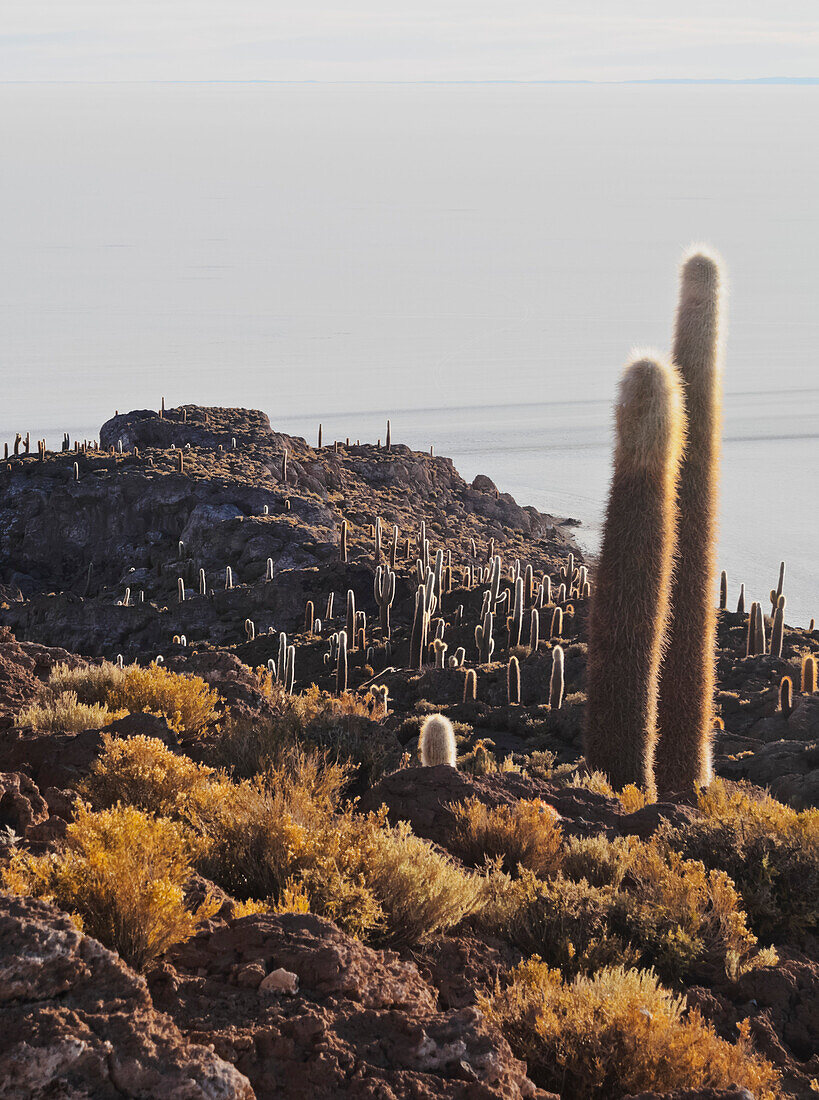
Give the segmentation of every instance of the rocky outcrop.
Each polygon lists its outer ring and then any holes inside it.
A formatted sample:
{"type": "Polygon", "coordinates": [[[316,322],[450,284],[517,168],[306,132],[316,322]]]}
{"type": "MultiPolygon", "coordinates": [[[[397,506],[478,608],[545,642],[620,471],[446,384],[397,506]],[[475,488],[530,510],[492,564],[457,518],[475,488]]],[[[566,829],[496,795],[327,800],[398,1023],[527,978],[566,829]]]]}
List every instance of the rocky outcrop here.
{"type": "MultiPolygon", "coordinates": [[[[450,546],[456,567],[468,562],[471,538],[485,557],[490,541],[509,558],[526,556],[537,570],[554,566],[572,544],[563,521],[520,506],[508,495],[466,484],[449,459],[431,457],[394,443],[390,451],[373,444],[311,447],[302,439],[274,432],[264,414],[254,410],[184,407],[159,414],[146,410],[115,416],[101,430],[102,451],[48,455],[42,463],[32,456],[11,459],[0,476],[0,527],[4,548],[0,579],[10,597],[0,616],[21,637],[60,642],[75,651],[98,655],[164,652],[174,634],[222,645],[242,640],[244,618],[291,633],[302,624],[306,599],[325,597],[334,586],[341,520],[349,521],[350,563],[372,563],[371,525],[379,514],[386,525],[398,525],[402,542],[426,519],[429,536],[450,546]],[[199,596],[199,570],[205,570],[206,594],[199,596]],[[234,588],[226,590],[225,569],[233,570],[234,588]],[[178,602],[177,583],[182,578],[187,600],[178,602]],[[268,558],[273,562],[273,579],[265,583],[268,558]]],[[[342,599],[346,591],[344,576],[335,590],[342,599]]],[[[371,575],[360,597],[370,599],[371,575]]]]}
{"type": "Polygon", "coordinates": [[[95,1100],[120,1100],[124,1097],[160,1100],[253,1100],[254,1093],[246,1077],[210,1049],[185,1040],[173,1022],[154,1008],[144,979],[130,970],[117,956],[77,930],[69,918],[44,902],[0,893],[0,1094],[7,1100],[45,1100],[52,1097],[95,1100]]]}
{"type": "Polygon", "coordinates": [[[527,1078],[524,1065],[513,1056],[507,1044],[473,1006],[440,1012],[435,991],[424,981],[417,967],[390,951],[376,951],[343,934],[333,924],[314,915],[252,915],[205,932],[172,951],[166,964],[149,977],[155,1003],[169,1012],[192,1041],[213,1044],[216,1053],[248,1077],[259,1097],[280,1097],[289,1100],[328,1100],[335,1097],[434,1100],[517,1100],[524,1097],[545,1097],[527,1078]]]}

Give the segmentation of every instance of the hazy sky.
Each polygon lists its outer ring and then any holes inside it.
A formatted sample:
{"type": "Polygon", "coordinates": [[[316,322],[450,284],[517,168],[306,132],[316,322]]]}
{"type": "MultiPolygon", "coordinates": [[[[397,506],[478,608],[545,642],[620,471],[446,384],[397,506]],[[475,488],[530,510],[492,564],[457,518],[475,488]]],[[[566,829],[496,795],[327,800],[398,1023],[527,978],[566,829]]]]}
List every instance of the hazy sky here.
{"type": "Polygon", "coordinates": [[[2,0],[0,7],[0,80],[562,80],[691,79],[819,76],[819,5],[813,0],[689,0],[684,6],[674,0],[353,0],[2,0]]]}

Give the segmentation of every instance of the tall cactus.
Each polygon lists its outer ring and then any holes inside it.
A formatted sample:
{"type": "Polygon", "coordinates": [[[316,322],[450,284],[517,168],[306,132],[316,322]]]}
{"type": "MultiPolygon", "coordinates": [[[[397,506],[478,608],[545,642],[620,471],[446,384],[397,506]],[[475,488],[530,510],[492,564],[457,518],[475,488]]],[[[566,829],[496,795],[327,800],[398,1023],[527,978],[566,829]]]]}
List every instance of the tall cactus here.
{"type": "Polygon", "coordinates": [[[713,599],[716,544],[718,478],[721,417],[721,325],[722,273],[719,259],[705,250],[695,250],[688,255],[682,265],[680,295],[675,327],[673,359],[684,390],[688,437],[680,471],[678,491],[679,518],[677,536],[678,555],[673,580],[667,654],[662,667],[658,707],[659,740],[655,758],[655,778],[660,791],[681,791],[709,783],[712,776],[711,744],[714,712],[716,613],[713,599]]]}
{"type": "Polygon", "coordinates": [[[585,748],[588,765],[607,774],[612,785],[619,789],[632,782],[650,789],[653,785],[653,762],[656,739],[657,696],[664,627],[669,601],[676,521],[675,495],[684,430],[681,385],[675,370],[663,360],[645,357],[632,362],[622,377],[616,413],[616,440],[612,478],[590,616],[587,676],[587,718],[585,748]]]}

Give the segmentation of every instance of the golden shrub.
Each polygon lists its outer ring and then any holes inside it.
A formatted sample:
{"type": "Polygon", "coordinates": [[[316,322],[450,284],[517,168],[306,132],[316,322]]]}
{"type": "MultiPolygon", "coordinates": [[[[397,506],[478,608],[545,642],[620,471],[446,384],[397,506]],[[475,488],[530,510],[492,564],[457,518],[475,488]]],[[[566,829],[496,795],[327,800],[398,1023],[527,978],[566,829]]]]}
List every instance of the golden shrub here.
{"type": "Polygon", "coordinates": [[[31,726],[39,731],[50,732],[80,732],[87,729],[100,729],[128,713],[123,710],[111,710],[105,705],[80,703],[74,691],[66,691],[54,697],[46,696],[41,701],[21,709],[14,718],[16,727],[31,726]]]}
{"type": "Polygon", "coordinates": [[[451,806],[455,821],[454,829],[448,844],[449,849],[466,863],[475,866],[489,860],[500,859],[503,869],[511,873],[520,865],[541,877],[546,877],[556,873],[562,861],[562,834],[554,808],[541,800],[523,800],[513,804],[490,808],[476,798],[451,806]]]}
{"type": "Polygon", "coordinates": [[[213,769],[195,763],[186,756],[173,753],[160,740],[139,735],[124,740],[104,733],[102,754],[96,761],[91,772],[80,785],[80,793],[97,809],[111,807],[121,802],[160,816],[178,817],[195,796],[204,794],[214,773],[213,769]]]}
{"type": "Polygon", "coordinates": [[[504,874],[490,876],[490,899],[478,919],[489,930],[508,939],[527,954],[537,954],[569,975],[586,973],[618,960],[657,968],[668,980],[716,970],[734,977],[769,960],[758,955],[756,939],[747,926],[739,896],[727,875],[682,857],[659,840],[645,842],[632,838],[609,841],[601,837],[571,842],[564,848],[559,875],[544,882],[528,871],[515,880],[504,874]]]}
{"type": "Polygon", "coordinates": [[[220,697],[201,677],[171,671],[153,662],[148,668],[130,666],[125,669],[122,679],[114,683],[107,697],[109,705],[121,708],[131,713],[146,712],[164,717],[172,728],[181,735],[197,737],[217,722],[220,697]]]}
{"type": "Polygon", "coordinates": [[[40,857],[17,852],[3,872],[3,884],[13,892],[46,898],[78,917],[84,930],[118,953],[131,965],[141,969],[172,945],[193,936],[198,924],[212,915],[220,905],[217,899],[209,897],[192,913],[184,904],[183,887],[190,875],[195,846],[190,836],[176,823],[148,815],[133,807],[121,806],[95,813],[80,803],[73,823],[68,827],[65,848],[58,853],[40,857]]]}
{"type": "Polygon", "coordinates": [[[721,869],[729,875],[739,890],[752,927],[765,940],[817,935],[819,931],[819,808],[798,812],[753,788],[740,785],[729,786],[720,780],[716,780],[698,796],[702,819],[677,830],[666,830],[666,839],[684,855],[701,861],[708,867],[721,869]]]}
{"type": "Polygon", "coordinates": [[[627,1094],[685,1089],[745,1087],[759,1100],[774,1100],[779,1094],[777,1073],[769,1063],[754,1051],[744,1024],[734,1045],[720,1038],[695,1010],[687,1010],[684,999],[661,987],[653,972],[612,966],[590,977],[579,976],[569,983],[537,958],[520,964],[509,987],[481,1000],[479,1006],[501,1029],[518,1057],[526,1059],[531,1077],[540,1087],[560,1092],[564,1100],[614,1100],[627,1094]]]}

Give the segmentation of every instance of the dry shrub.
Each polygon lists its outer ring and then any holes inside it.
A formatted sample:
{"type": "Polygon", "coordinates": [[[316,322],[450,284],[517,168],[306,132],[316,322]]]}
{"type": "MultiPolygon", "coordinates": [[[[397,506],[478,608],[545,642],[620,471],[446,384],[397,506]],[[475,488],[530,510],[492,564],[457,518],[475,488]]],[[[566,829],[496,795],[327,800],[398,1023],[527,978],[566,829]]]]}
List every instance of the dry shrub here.
{"type": "Polygon", "coordinates": [[[44,697],[42,701],[21,709],[14,718],[16,727],[30,726],[42,732],[80,732],[87,729],[100,729],[127,713],[123,710],[112,711],[107,706],[98,704],[86,704],[78,701],[75,691],[66,691],[54,697],[44,697]]]}
{"type": "Polygon", "coordinates": [[[701,860],[707,866],[725,871],[737,885],[754,931],[766,941],[819,934],[819,808],[798,812],[749,786],[728,786],[720,780],[716,780],[698,796],[702,819],[677,830],[666,830],[667,841],[686,856],[701,860]]]}
{"type": "Polygon", "coordinates": [[[583,772],[575,771],[568,780],[568,786],[585,789],[604,796],[617,799],[621,804],[626,813],[631,813],[644,807],[649,803],[649,797],[645,790],[632,783],[625,786],[621,791],[617,791],[609,782],[607,777],[601,771],[583,772]]]}
{"type": "Polygon", "coordinates": [[[591,978],[581,976],[568,983],[541,961],[534,959],[520,964],[509,987],[479,1001],[481,1009],[502,1029],[516,1055],[526,1060],[531,1076],[540,1087],[558,1092],[566,1100],[614,1100],[625,1095],[646,1092],[665,1092],[673,1089],[748,1088],[758,1100],[774,1100],[779,1095],[777,1074],[773,1067],[752,1049],[747,1023],[742,1025],[735,1045],[722,1040],[695,1010],[686,1010],[685,1000],[662,988],[653,972],[617,967],[602,970],[591,978]]]}
{"type": "Polygon", "coordinates": [[[478,904],[483,880],[469,874],[403,826],[391,829],[384,814],[356,815],[341,803],[341,792],[346,783],[349,766],[332,762],[326,754],[291,751],[278,766],[270,768],[266,775],[235,783],[221,776],[189,802],[184,817],[206,842],[198,867],[202,873],[238,898],[266,898],[277,909],[313,912],[333,920],[347,932],[375,942],[410,943],[454,926],[478,904]]]}
{"type": "Polygon", "coordinates": [[[337,697],[321,691],[314,684],[299,695],[289,695],[277,684],[272,682],[266,670],[255,670],[261,686],[271,704],[271,714],[249,719],[229,715],[221,730],[216,748],[217,761],[237,776],[248,778],[264,772],[272,764],[276,765],[291,748],[301,745],[320,750],[329,749],[341,760],[351,760],[359,769],[361,783],[369,785],[378,780],[388,767],[396,765],[399,747],[393,736],[385,734],[380,723],[373,718],[373,710],[379,714],[375,698],[370,692],[363,696],[348,692],[337,697]]]}
{"type": "Polygon", "coordinates": [[[505,875],[491,876],[491,899],[478,919],[490,930],[509,939],[526,954],[537,954],[569,975],[589,972],[616,961],[655,967],[668,979],[718,972],[734,977],[771,959],[756,952],[756,939],[747,927],[737,891],[723,871],[707,871],[700,861],[687,860],[658,841],[643,842],[634,838],[607,841],[599,836],[592,841],[574,841],[564,850],[560,874],[545,883],[526,871],[516,881],[505,875]]]}
{"type": "Polygon", "coordinates": [[[205,793],[214,774],[212,769],[195,763],[186,756],[173,753],[160,740],[139,735],[124,740],[104,733],[103,751],[79,789],[95,809],[107,808],[121,802],[160,816],[179,817],[191,800],[205,793]]]}
{"type": "Polygon", "coordinates": [[[472,866],[499,859],[504,870],[512,874],[520,865],[542,878],[557,873],[562,860],[562,833],[554,809],[542,800],[523,800],[513,804],[490,808],[474,797],[465,802],[451,806],[455,819],[455,827],[448,846],[453,853],[472,866]]]}
{"type": "Polygon", "coordinates": [[[192,737],[200,736],[217,721],[220,696],[201,678],[193,675],[173,672],[153,662],[148,668],[130,666],[125,669],[123,678],[113,684],[107,698],[109,705],[122,708],[131,713],[146,712],[164,717],[172,728],[181,735],[192,737]]]}
{"type": "Polygon", "coordinates": [[[4,885],[14,892],[46,898],[76,916],[83,930],[120,954],[131,966],[142,968],[175,943],[188,939],[201,921],[211,916],[219,906],[218,900],[209,896],[193,913],[184,906],[183,887],[191,872],[191,861],[197,847],[185,830],[172,821],[155,818],[132,807],[122,806],[96,813],[79,803],[75,820],[68,828],[65,848],[56,854],[37,856],[17,852],[3,872],[4,885]]]}
{"type": "Polygon", "coordinates": [[[122,682],[125,676],[125,670],[112,662],[105,661],[100,665],[92,665],[73,667],[63,663],[56,664],[49,675],[48,687],[55,695],[72,690],[83,704],[101,704],[106,702],[113,688],[122,682]]]}

